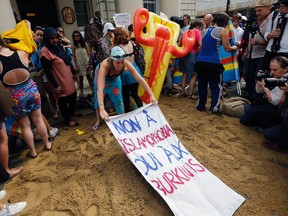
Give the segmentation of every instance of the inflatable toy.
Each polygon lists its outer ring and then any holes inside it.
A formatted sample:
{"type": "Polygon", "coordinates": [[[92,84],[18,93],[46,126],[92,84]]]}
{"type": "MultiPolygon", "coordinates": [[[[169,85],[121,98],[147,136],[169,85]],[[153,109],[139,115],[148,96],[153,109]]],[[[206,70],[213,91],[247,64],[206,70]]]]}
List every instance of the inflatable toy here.
{"type": "MultiPolygon", "coordinates": [[[[162,19],[161,17],[151,12],[144,8],[140,8],[135,12],[134,19],[134,34],[137,41],[142,45],[145,52],[145,57],[146,65],[145,69],[144,76],[148,84],[152,90],[156,99],[159,99],[162,88],[169,63],[170,58],[179,58],[185,56],[191,49],[195,42],[195,37],[194,32],[190,30],[186,31],[183,35],[182,42],[183,46],[181,47],[177,46],[177,41],[180,31],[180,27],[177,23],[167,20],[162,19]]],[[[142,100],[146,103],[150,103],[149,96],[142,87],[139,87],[138,93],[142,100]]]]}

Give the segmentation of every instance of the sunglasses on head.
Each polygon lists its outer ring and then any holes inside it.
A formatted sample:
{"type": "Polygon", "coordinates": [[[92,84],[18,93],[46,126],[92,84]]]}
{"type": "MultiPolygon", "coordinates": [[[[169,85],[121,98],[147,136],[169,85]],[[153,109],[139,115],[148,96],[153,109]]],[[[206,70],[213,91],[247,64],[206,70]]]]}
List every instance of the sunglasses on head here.
{"type": "Polygon", "coordinates": [[[123,59],[128,56],[125,54],[121,56],[120,55],[112,56],[112,58],[119,59],[123,59]]]}

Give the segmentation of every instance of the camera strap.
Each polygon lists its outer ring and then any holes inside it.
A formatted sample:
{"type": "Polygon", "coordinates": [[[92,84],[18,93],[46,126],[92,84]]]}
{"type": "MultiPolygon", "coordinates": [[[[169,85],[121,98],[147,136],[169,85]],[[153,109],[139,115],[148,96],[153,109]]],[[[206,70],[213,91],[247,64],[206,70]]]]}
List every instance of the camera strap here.
{"type": "Polygon", "coordinates": [[[285,27],[287,23],[287,19],[286,14],[281,14],[277,21],[277,24],[276,29],[279,28],[280,28],[281,32],[278,38],[274,38],[272,46],[273,48],[274,46],[273,51],[276,52],[280,49],[280,43],[282,39],[285,29],[285,27]]]}
{"type": "Polygon", "coordinates": [[[279,10],[275,10],[273,13],[272,17],[271,28],[271,33],[273,31],[274,21],[279,12],[279,10]]]}

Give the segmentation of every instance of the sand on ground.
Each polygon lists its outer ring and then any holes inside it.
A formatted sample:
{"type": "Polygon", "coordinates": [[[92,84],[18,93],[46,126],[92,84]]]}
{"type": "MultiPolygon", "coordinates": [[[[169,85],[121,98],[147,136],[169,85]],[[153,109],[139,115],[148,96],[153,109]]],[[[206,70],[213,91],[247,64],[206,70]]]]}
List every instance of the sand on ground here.
{"type": "MultiPolygon", "coordinates": [[[[60,134],[54,140],[53,150],[49,152],[45,151],[42,144],[37,146],[39,156],[35,159],[25,159],[23,172],[3,186],[8,193],[4,201],[16,202],[24,200],[28,202],[26,209],[21,215],[26,216],[62,216],[81,215],[85,216],[118,215],[168,216],[173,214],[168,206],[162,198],[147,182],[124,154],[108,127],[104,125],[96,132],[91,132],[91,127],[96,120],[94,114],[90,113],[76,119],[80,124],[79,128],[60,129],[60,134]],[[76,129],[84,131],[84,135],[78,135],[76,129]]],[[[256,132],[253,128],[240,125],[239,119],[226,116],[222,117],[203,112],[195,111],[196,101],[185,98],[169,97],[161,96],[159,104],[161,110],[181,141],[194,157],[210,171],[235,191],[245,197],[246,200],[235,213],[236,216],[283,216],[288,215],[288,156],[283,154],[266,149],[261,144],[264,139],[262,135],[256,132]]],[[[21,157],[25,157],[26,152],[22,152],[21,157]]]]}

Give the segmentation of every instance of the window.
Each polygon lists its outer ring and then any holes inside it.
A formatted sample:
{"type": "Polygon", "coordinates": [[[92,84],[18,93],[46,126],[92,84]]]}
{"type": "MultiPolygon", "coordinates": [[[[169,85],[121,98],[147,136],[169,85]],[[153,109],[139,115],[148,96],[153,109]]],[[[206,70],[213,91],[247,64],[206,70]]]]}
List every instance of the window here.
{"type": "Polygon", "coordinates": [[[88,20],[87,9],[86,0],[74,0],[74,4],[75,12],[77,20],[77,25],[80,26],[86,26],[88,24],[88,20]]]}
{"type": "Polygon", "coordinates": [[[155,13],[157,13],[156,8],[156,0],[143,0],[143,7],[147,9],[149,11],[155,13]]]}

